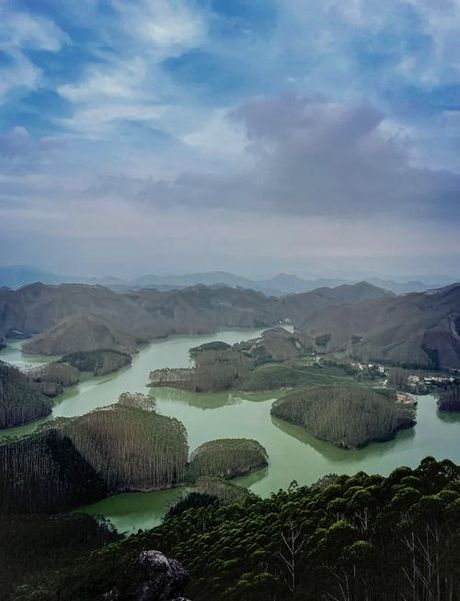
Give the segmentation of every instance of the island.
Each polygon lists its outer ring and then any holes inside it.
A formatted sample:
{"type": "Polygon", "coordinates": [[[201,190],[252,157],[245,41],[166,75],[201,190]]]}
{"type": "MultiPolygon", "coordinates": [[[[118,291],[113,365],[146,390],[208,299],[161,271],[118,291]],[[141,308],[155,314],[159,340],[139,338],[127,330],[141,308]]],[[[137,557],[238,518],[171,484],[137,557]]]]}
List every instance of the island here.
{"type": "Polygon", "coordinates": [[[232,478],[250,473],[265,467],[268,465],[268,456],[266,450],[259,442],[249,439],[218,439],[203,443],[192,453],[190,463],[189,473],[192,480],[210,476],[225,478],[232,478]]]}
{"type": "Polygon", "coordinates": [[[193,452],[189,463],[186,429],[179,420],[159,414],[155,409],[155,398],[139,393],[123,393],[116,403],[73,418],[59,418],[42,425],[35,433],[17,440],[8,440],[0,445],[0,515],[15,512],[28,513],[47,513],[63,511],[94,502],[114,493],[128,491],[154,491],[195,483],[199,488],[208,487],[228,495],[228,488],[209,478],[231,478],[248,473],[266,466],[268,461],[266,450],[255,440],[228,439],[206,442],[193,452]]]}
{"type": "Polygon", "coordinates": [[[393,438],[397,431],[415,426],[415,404],[399,401],[396,392],[386,389],[374,389],[357,385],[348,386],[326,386],[306,388],[291,393],[275,401],[271,409],[272,416],[302,427],[315,437],[346,449],[361,447],[375,441],[385,441],[393,438]]]}
{"type": "Polygon", "coordinates": [[[60,360],[70,365],[82,372],[89,372],[96,376],[102,376],[117,371],[123,367],[131,364],[132,358],[129,353],[106,348],[101,349],[77,352],[66,354],[60,360]]]}

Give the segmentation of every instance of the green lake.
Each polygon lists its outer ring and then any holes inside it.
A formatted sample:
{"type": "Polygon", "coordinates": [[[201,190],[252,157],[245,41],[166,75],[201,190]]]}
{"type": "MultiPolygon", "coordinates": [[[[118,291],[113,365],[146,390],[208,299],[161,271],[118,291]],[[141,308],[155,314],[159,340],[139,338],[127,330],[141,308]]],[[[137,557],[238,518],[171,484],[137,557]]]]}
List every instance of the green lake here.
{"type": "MultiPolygon", "coordinates": [[[[255,438],[267,449],[270,463],[267,469],[234,481],[265,497],[280,488],[286,488],[293,479],[300,484],[309,484],[328,473],[355,473],[359,471],[387,474],[399,465],[417,466],[423,457],[430,455],[439,460],[448,458],[460,464],[460,415],[441,416],[437,413],[435,397],[431,396],[418,397],[417,424],[413,429],[399,432],[393,441],[372,444],[360,450],[343,450],[311,437],[301,429],[270,417],[270,405],[277,396],[273,393],[236,393],[232,392],[199,394],[162,388],[158,389],[145,388],[150,370],[164,367],[182,367],[190,365],[189,349],[205,342],[222,340],[230,344],[258,336],[260,330],[230,330],[211,335],[174,337],[154,342],[142,349],[133,359],[133,365],[108,376],[85,380],[57,399],[52,417],[80,415],[98,407],[114,403],[121,392],[148,392],[157,398],[157,409],[160,413],[178,418],[187,428],[190,452],[203,442],[217,438],[255,438]]],[[[127,493],[114,495],[82,510],[109,518],[121,532],[151,527],[159,523],[168,506],[184,494],[184,488],[151,493],[127,493]]],[[[28,363],[38,363],[51,360],[43,357],[24,358],[20,351],[20,342],[15,342],[0,352],[0,359],[22,367],[28,363]]],[[[21,435],[33,431],[36,423],[0,432],[0,439],[8,435],[21,435]]]]}

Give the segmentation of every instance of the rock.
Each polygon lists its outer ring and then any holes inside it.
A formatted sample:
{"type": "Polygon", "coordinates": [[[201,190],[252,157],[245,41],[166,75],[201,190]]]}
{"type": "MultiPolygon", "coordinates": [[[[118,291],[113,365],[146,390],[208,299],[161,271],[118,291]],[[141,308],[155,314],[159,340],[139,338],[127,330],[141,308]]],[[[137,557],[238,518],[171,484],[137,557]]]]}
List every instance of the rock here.
{"type": "Polygon", "coordinates": [[[189,580],[189,574],[177,560],[167,558],[161,551],[149,550],[140,553],[133,576],[135,583],[122,594],[117,588],[113,588],[102,596],[104,601],[120,601],[124,600],[141,601],[190,601],[180,595],[189,580]]]}
{"type": "Polygon", "coordinates": [[[145,578],[137,587],[138,597],[138,601],[168,601],[177,599],[181,594],[183,589],[187,583],[189,578],[188,573],[178,561],[173,559],[169,559],[159,551],[150,550],[141,552],[139,556],[138,561],[140,576],[145,578]]]}

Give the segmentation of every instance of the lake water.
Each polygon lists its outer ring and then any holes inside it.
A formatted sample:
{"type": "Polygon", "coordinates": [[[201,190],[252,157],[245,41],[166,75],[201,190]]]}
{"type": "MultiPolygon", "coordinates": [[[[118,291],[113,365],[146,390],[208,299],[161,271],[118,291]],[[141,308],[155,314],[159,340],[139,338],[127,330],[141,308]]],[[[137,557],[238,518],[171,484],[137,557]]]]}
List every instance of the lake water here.
{"type": "MultiPolygon", "coordinates": [[[[417,424],[413,429],[399,432],[393,441],[372,444],[360,450],[343,450],[311,437],[300,428],[285,423],[270,416],[270,406],[277,397],[275,393],[240,393],[230,392],[200,394],[161,388],[157,389],[146,388],[150,370],[164,367],[184,367],[190,364],[189,349],[205,342],[222,340],[230,344],[258,336],[260,330],[231,330],[212,335],[188,337],[173,337],[152,343],[143,349],[134,357],[132,366],[108,376],[89,379],[70,389],[57,400],[51,417],[80,415],[98,407],[113,403],[122,392],[148,392],[157,398],[157,409],[160,413],[178,418],[187,428],[190,452],[203,442],[217,438],[255,438],[267,449],[270,464],[269,468],[234,481],[262,496],[286,487],[295,479],[300,484],[310,484],[327,473],[352,474],[358,471],[387,474],[400,465],[416,467],[422,458],[430,454],[439,460],[449,458],[460,464],[460,415],[438,416],[434,396],[418,397],[417,424]]],[[[120,531],[132,531],[157,525],[161,520],[167,507],[185,493],[183,488],[152,493],[127,493],[114,495],[83,510],[109,518],[120,531]]],[[[0,352],[0,359],[23,367],[24,361],[18,342],[0,352]]],[[[1,431],[0,437],[13,434],[21,435],[33,431],[37,423],[1,431]]],[[[49,358],[35,357],[34,363],[49,361],[49,358]]],[[[27,356],[25,363],[32,363],[27,356]]]]}

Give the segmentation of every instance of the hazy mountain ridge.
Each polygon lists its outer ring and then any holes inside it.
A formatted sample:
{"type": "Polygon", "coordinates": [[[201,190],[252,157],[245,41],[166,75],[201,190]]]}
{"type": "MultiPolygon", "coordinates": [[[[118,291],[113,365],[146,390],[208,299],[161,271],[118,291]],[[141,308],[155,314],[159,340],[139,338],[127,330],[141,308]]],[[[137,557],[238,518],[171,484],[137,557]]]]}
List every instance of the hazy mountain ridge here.
{"type": "Polygon", "coordinates": [[[239,288],[200,285],[172,291],[161,291],[150,289],[120,294],[100,286],[91,286],[84,284],[70,284],[54,285],[34,284],[15,290],[6,289],[0,290],[0,338],[13,334],[27,336],[38,335],[25,345],[29,352],[60,353],[111,347],[108,343],[112,340],[116,350],[132,350],[132,342],[174,334],[201,334],[227,327],[269,327],[285,319],[291,319],[295,325],[301,325],[308,316],[321,307],[348,302],[354,302],[392,294],[365,283],[356,285],[347,285],[279,298],[266,296],[260,292],[239,288]],[[96,330],[100,332],[99,340],[96,330]]]}
{"type": "Polygon", "coordinates": [[[182,288],[201,284],[211,286],[215,285],[248,288],[262,292],[267,295],[282,296],[286,294],[293,294],[310,291],[323,287],[336,287],[343,284],[355,284],[360,281],[365,280],[378,287],[386,289],[399,294],[426,290],[438,286],[440,278],[445,284],[448,280],[439,276],[434,277],[433,282],[411,280],[403,281],[386,277],[339,278],[305,278],[293,274],[281,273],[269,278],[253,278],[237,275],[224,271],[199,272],[195,273],[174,275],[175,274],[163,275],[148,274],[137,278],[127,279],[110,276],[100,278],[64,275],[59,275],[29,266],[13,266],[9,267],[0,267],[0,286],[15,288],[39,282],[47,284],[80,283],[85,283],[93,285],[101,285],[117,291],[136,290],[144,288],[153,288],[164,290],[182,288]]]}
{"type": "Polygon", "coordinates": [[[47,285],[35,284],[15,290],[0,289],[0,339],[12,333],[35,337],[25,343],[25,350],[36,353],[57,354],[101,348],[110,348],[132,352],[140,342],[172,334],[202,334],[229,327],[266,328],[288,319],[314,344],[318,337],[329,336],[325,350],[349,348],[360,357],[398,364],[434,368],[439,367],[460,368],[460,285],[453,285],[436,290],[399,296],[365,282],[349,284],[281,297],[267,296],[257,291],[240,288],[201,285],[168,291],[145,289],[136,292],[118,293],[103,287],[80,284],[47,285]]]}

